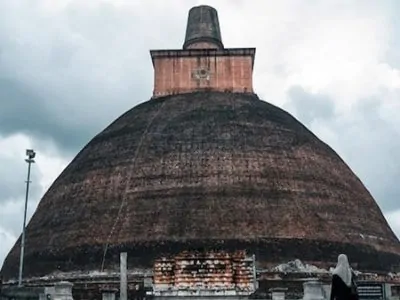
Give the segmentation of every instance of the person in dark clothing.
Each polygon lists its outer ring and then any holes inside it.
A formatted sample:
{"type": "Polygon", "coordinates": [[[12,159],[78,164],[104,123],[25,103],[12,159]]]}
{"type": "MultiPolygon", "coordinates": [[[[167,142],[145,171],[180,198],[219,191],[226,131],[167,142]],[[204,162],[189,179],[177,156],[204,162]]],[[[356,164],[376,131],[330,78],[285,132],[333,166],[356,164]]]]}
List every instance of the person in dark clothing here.
{"type": "Polygon", "coordinates": [[[358,300],[357,286],[356,286],[354,277],[355,277],[354,273],[351,268],[349,264],[347,256],[344,254],[340,254],[338,257],[338,262],[336,267],[333,272],[332,276],[332,280],[330,300],[358,300]]]}

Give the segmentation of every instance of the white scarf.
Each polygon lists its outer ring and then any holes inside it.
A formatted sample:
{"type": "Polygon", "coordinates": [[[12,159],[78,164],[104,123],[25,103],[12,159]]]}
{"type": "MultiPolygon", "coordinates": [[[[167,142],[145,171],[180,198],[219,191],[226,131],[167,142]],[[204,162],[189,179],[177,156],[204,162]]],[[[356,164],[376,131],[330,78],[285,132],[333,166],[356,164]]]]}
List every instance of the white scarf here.
{"type": "Polygon", "coordinates": [[[335,275],[339,276],[348,287],[350,287],[352,282],[352,271],[349,264],[347,256],[344,254],[340,254],[338,257],[338,262],[336,267],[333,272],[333,275],[335,275]]]}

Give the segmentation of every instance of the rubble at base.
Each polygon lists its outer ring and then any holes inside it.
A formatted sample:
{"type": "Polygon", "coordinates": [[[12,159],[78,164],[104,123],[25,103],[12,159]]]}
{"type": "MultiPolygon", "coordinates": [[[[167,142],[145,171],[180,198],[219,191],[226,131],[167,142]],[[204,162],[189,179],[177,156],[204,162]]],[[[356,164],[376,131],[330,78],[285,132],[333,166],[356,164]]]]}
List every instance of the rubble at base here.
{"type": "Polygon", "coordinates": [[[305,264],[299,259],[295,259],[295,260],[284,263],[277,266],[272,269],[272,271],[280,272],[285,273],[328,273],[332,270],[327,270],[320,268],[317,267],[313,265],[305,264]]]}

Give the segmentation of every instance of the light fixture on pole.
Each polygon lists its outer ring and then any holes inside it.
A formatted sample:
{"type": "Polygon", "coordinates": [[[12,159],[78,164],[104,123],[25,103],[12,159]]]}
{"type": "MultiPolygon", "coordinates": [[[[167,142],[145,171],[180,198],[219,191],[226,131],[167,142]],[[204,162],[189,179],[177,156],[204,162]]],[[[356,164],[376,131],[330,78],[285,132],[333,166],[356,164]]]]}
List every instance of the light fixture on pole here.
{"type": "Polygon", "coordinates": [[[23,227],[22,232],[21,241],[20,262],[19,269],[18,286],[21,287],[22,285],[22,281],[23,263],[24,259],[25,237],[25,231],[26,223],[27,207],[29,191],[30,178],[31,164],[35,162],[34,160],[36,153],[31,149],[27,149],[25,154],[29,157],[28,158],[24,160],[28,163],[28,171],[26,185],[26,193],[24,211],[23,227]]]}

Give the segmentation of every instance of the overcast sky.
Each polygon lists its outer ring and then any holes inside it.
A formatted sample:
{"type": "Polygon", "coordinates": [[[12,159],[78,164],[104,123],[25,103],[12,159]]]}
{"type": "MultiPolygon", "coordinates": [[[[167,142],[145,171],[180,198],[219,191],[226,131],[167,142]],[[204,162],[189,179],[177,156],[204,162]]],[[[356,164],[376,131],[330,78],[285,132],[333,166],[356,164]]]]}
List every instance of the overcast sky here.
{"type": "Polygon", "coordinates": [[[394,231],[400,236],[400,91],[400,0],[262,0],[258,1],[212,0],[205,2],[190,0],[0,0],[0,265],[21,231],[27,166],[24,161],[25,149],[33,147],[38,155],[32,171],[32,181],[28,215],[32,215],[41,197],[61,171],[89,140],[117,117],[130,108],[149,99],[152,93],[153,71],[149,53],[150,49],[182,48],[188,11],[193,5],[208,4],[218,9],[224,47],[257,47],[254,82],[256,92],[262,99],[288,110],[323,140],[333,147],[361,179],[377,201],[394,231]]]}

